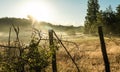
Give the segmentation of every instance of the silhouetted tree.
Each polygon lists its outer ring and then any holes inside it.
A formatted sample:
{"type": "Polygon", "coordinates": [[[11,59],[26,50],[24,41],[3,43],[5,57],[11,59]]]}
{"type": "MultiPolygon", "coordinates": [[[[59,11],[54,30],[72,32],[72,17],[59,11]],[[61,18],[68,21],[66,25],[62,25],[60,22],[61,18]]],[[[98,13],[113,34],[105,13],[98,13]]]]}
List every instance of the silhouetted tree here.
{"type": "Polygon", "coordinates": [[[119,33],[120,35],[120,6],[119,4],[116,8],[116,24],[117,24],[115,29],[118,35],[119,33]]]}
{"type": "Polygon", "coordinates": [[[116,32],[115,31],[115,29],[114,29],[116,26],[116,19],[115,12],[113,11],[111,6],[109,6],[103,13],[103,23],[105,27],[105,33],[107,34],[116,32]]]}
{"type": "Polygon", "coordinates": [[[93,24],[97,23],[96,22],[97,20],[97,13],[99,13],[99,7],[98,0],[88,0],[88,4],[87,15],[85,18],[86,18],[85,23],[85,33],[94,33],[93,27],[97,26],[93,24]]]}

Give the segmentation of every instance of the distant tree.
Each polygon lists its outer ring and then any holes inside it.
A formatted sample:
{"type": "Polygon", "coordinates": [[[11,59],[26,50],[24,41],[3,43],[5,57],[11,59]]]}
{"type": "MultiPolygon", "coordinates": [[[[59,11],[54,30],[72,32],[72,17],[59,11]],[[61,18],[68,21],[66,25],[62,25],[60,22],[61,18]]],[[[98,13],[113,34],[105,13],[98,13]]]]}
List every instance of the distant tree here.
{"type": "Polygon", "coordinates": [[[103,17],[102,13],[103,15],[102,9],[101,11],[97,13],[96,23],[95,21],[94,25],[91,26],[91,31],[93,35],[98,35],[98,26],[103,26],[103,17]]]}
{"type": "Polygon", "coordinates": [[[118,16],[119,14],[120,16],[120,6],[119,4],[116,8],[118,16]]]}
{"type": "Polygon", "coordinates": [[[116,8],[116,25],[117,23],[116,27],[116,31],[119,35],[120,33],[120,6],[119,4],[116,8]]]}
{"type": "Polygon", "coordinates": [[[97,20],[97,15],[99,12],[99,7],[98,0],[88,0],[88,4],[87,15],[85,18],[86,18],[85,23],[85,33],[94,33],[93,27],[97,26],[95,24],[97,20]]]}
{"type": "Polygon", "coordinates": [[[103,23],[105,28],[105,32],[106,34],[113,33],[117,30],[115,30],[116,26],[116,19],[115,12],[113,11],[111,6],[110,6],[107,8],[106,9],[103,13],[103,23]]]}
{"type": "Polygon", "coordinates": [[[10,25],[13,24],[20,27],[20,28],[24,28],[22,30],[26,29],[31,26],[31,22],[27,19],[23,18],[13,18],[9,17],[11,18],[7,17],[2,17],[4,18],[0,18],[0,31],[6,32],[10,30],[8,29],[12,26],[10,25]]]}

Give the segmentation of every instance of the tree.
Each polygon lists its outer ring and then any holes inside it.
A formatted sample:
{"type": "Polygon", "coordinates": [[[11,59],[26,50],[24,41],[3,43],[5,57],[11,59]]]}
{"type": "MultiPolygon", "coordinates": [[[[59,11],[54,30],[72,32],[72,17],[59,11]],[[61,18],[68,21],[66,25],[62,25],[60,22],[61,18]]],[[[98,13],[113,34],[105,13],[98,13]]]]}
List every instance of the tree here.
{"type": "Polygon", "coordinates": [[[111,6],[110,6],[107,8],[106,9],[103,13],[103,23],[105,28],[105,32],[106,34],[115,33],[116,32],[115,27],[116,29],[116,19],[115,12],[113,11],[111,6]]]}
{"type": "Polygon", "coordinates": [[[116,8],[116,25],[117,23],[116,27],[116,31],[119,35],[120,33],[120,6],[119,4],[116,8]]]}
{"type": "Polygon", "coordinates": [[[93,24],[95,24],[96,23],[97,19],[97,15],[99,12],[99,7],[98,0],[88,0],[88,4],[87,15],[85,18],[86,19],[85,24],[85,33],[94,33],[94,31],[93,27],[97,26],[93,24]]]}
{"type": "Polygon", "coordinates": [[[116,11],[116,15],[120,17],[120,5],[118,5],[116,9],[117,13],[116,11]]]}

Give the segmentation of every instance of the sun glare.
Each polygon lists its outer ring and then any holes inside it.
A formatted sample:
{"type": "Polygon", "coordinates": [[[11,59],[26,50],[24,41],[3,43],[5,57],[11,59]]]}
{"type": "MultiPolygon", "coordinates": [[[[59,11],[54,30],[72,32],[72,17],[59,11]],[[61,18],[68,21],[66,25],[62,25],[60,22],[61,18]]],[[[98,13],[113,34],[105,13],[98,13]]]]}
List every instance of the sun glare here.
{"type": "Polygon", "coordinates": [[[29,2],[24,5],[23,13],[26,15],[31,15],[32,16],[39,21],[47,21],[51,20],[51,19],[54,15],[53,11],[54,13],[54,11],[51,5],[50,5],[45,2],[29,2]]]}

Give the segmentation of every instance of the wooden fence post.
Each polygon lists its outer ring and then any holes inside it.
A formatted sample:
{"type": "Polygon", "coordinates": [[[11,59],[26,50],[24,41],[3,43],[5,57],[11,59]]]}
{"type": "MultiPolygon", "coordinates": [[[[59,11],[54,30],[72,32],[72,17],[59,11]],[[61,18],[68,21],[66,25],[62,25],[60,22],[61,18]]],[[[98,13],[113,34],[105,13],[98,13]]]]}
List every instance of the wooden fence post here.
{"type": "Polygon", "coordinates": [[[56,50],[54,46],[53,37],[53,30],[49,30],[49,39],[50,49],[52,53],[52,68],[53,72],[57,72],[56,57],[56,50]]]}
{"type": "Polygon", "coordinates": [[[105,70],[106,72],[110,72],[110,66],[107,54],[106,49],[104,38],[102,28],[102,26],[100,26],[99,28],[98,26],[98,30],[100,41],[101,45],[101,49],[104,61],[105,66],[105,70]]]}

